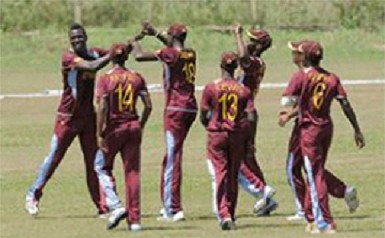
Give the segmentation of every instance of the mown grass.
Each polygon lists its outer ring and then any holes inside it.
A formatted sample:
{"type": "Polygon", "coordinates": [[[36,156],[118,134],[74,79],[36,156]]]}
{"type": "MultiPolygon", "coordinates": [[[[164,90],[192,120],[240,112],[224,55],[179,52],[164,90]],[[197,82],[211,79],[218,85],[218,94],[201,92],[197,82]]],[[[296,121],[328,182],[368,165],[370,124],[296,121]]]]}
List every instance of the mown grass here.
{"type": "MultiPolygon", "coordinates": [[[[291,130],[290,125],[282,129],[275,124],[281,90],[273,89],[265,89],[259,96],[257,103],[261,116],[257,138],[258,158],[268,180],[278,191],[276,197],[281,207],[269,218],[256,218],[252,216],[251,210],[254,200],[245,193],[241,192],[237,211],[238,219],[238,230],[228,233],[221,232],[211,211],[211,191],[209,178],[206,167],[205,133],[198,121],[194,124],[185,146],[183,167],[184,171],[183,194],[184,208],[187,220],[179,224],[159,223],[155,219],[161,205],[159,199],[159,187],[160,166],[164,150],[161,118],[163,94],[153,94],[154,111],[144,135],[142,165],[142,207],[144,231],[133,235],[137,237],[249,237],[257,235],[261,237],[306,237],[303,223],[289,223],[284,218],[295,210],[285,174],[285,164],[287,140],[291,130]]],[[[60,167],[46,188],[41,204],[41,211],[38,218],[34,219],[28,216],[23,210],[25,191],[33,180],[38,167],[48,151],[57,101],[57,97],[44,99],[5,99],[0,101],[1,115],[0,131],[1,135],[0,146],[0,225],[1,237],[123,237],[128,235],[124,223],[111,232],[105,231],[105,221],[94,217],[95,211],[86,192],[83,163],[78,143],[73,144],[60,167]]],[[[331,199],[332,208],[340,233],[334,237],[383,237],[384,233],[385,182],[384,157],[384,105],[383,97],[385,91],[383,86],[349,86],[347,89],[367,140],[367,147],[359,151],[354,147],[352,130],[337,105],[332,106],[335,126],[334,142],[331,149],[327,167],[348,183],[357,186],[362,207],[354,214],[348,213],[343,200],[331,199]]],[[[123,194],[123,182],[119,157],[116,167],[118,190],[123,194]]]]}
{"type": "MultiPolygon", "coordinates": [[[[381,32],[371,33],[358,30],[346,30],[331,32],[316,32],[282,31],[272,30],[271,34],[273,38],[273,47],[263,55],[268,66],[264,82],[286,82],[296,67],[291,62],[291,55],[286,43],[291,40],[312,39],[318,40],[323,44],[325,49],[324,66],[340,75],[342,79],[361,79],[384,78],[385,74],[383,64],[385,60],[384,42],[381,32]]],[[[40,92],[46,89],[54,89],[61,88],[60,62],[61,53],[69,47],[66,32],[60,32],[45,30],[27,35],[23,34],[0,33],[0,44],[1,48],[0,61],[1,68],[0,73],[0,90],[1,94],[8,93],[40,92]]],[[[210,31],[203,27],[190,27],[187,43],[197,51],[198,59],[197,84],[202,85],[219,76],[218,64],[220,55],[224,50],[236,50],[233,35],[219,33],[210,31]]],[[[112,29],[92,28],[88,29],[89,39],[88,45],[108,48],[113,42],[125,41],[140,30],[140,26],[130,26],[126,29],[112,29]]],[[[143,74],[149,83],[161,83],[161,66],[157,63],[140,64],[130,59],[128,65],[143,74]]],[[[156,39],[146,38],[143,43],[145,49],[155,50],[162,46],[156,39]]]]}

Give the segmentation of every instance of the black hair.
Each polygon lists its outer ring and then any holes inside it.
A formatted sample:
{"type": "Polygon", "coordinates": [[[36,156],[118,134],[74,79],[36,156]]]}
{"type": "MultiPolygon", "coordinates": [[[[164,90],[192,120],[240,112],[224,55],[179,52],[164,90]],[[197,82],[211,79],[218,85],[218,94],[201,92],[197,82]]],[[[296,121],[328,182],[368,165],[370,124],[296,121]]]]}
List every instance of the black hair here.
{"type": "Polygon", "coordinates": [[[305,55],[304,64],[307,66],[311,66],[316,67],[320,65],[321,58],[317,57],[310,57],[305,55]]]}
{"type": "Polygon", "coordinates": [[[87,39],[87,34],[84,27],[79,23],[75,22],[74,22],[70,25],[69,32],[70,32],[74,30],[82,30],[82,31],[87,39]]]}

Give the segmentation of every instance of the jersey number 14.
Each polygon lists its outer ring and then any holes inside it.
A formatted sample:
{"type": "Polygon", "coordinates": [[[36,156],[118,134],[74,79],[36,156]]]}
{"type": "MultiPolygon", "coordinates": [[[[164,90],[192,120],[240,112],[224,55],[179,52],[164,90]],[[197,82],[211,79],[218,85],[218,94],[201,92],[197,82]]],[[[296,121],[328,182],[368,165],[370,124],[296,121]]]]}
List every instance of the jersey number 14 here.
{"type": "Polygon", "coordinates": [[[121,112],[129,108],[130,111],[133,111],[133,95],[132,84],[129,83],[125,88],[124,88],[123,84],[120,83],[118,87],[115,91],[118,95],[118,108],[120,112],[121,112]]]}

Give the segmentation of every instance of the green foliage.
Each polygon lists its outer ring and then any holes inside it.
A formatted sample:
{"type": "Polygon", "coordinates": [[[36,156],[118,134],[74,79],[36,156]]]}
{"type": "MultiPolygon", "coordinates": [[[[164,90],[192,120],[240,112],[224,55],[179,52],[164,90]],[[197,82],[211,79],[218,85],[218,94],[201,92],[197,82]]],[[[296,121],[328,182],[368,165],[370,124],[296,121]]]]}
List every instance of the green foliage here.
{"type": "Polygon", "coordinates": [[[381,0],[336,0],[320,1],[298,0],[279,0],[275,1],[259,0],[250,0],[230,1],[208,0],[185,1],[169,0],[158,1],[152,0],[143,1],[135,0],[91,0],[85,1],[73,0],[1,0],[0,27],[2,31],[27,31],[48,28],[65,28],[74,19],[76,2],[81,10],[81,19],[87,26],[104,27],[126,27],[130,24],[136,24],[145,20],[149,20],[158,25],[166,25],[172,22],[184,22],[190,25],[207,25],[211,24],[226,25],[238,22],[245,24],[254,24],[268,28],[278,27],[303,29],[308,30],[343,28],[361,28],[373,30],[380,29],[384,24],[384,12],[385,2],[381,0]]]}

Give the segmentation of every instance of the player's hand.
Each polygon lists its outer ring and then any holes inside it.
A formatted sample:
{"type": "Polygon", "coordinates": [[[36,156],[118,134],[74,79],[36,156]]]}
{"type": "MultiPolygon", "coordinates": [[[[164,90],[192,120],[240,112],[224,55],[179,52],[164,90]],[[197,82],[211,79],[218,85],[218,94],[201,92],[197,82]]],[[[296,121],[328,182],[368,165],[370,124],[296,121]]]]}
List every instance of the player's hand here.
{"type": "Polygon", "coordinates": [[[286,111],[282,111],[279,113],[279,117],[278,124],[280,127],[284,127],[285,125],[290,119],[289,113],[286,111]]]}
{"type": "Polygon", "coordinates": [[[243,29],[241,25],[239,24],[235,24],[237,25],[234,25],[233,29],[233,33],[236,34],[241,34],[243,31],[243,29]]]}
{"type": "Polygon", "coordinates": [[[143,22],[142,27],[142,33],[145,35],[154,36],[158,33],[156,29],[155,29],[150,22],[143,22]]]}
{"type": "Polygon", "coordinates": [[[107,152],[107,147],[105,141],[103,137],[98,137],[98,146],[101,151],[106,152],[107,152]]]}
{"type": "Polygon", "coordinates": [[[364,147],[365,145],[365,140],[363,135],[359,130],[357,133],[356,131],[354,137],[356,145],[356,146],[360,149],[364,147]]]}

